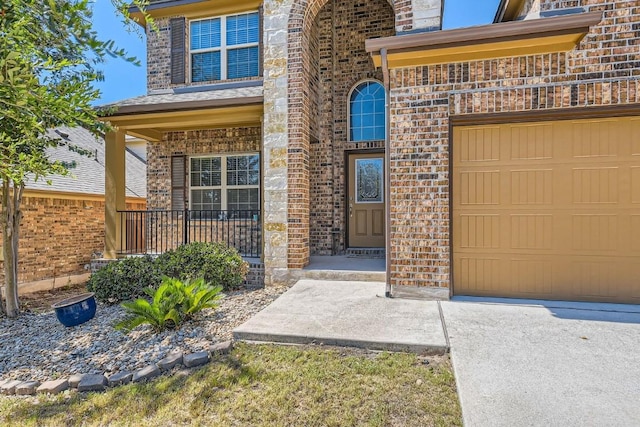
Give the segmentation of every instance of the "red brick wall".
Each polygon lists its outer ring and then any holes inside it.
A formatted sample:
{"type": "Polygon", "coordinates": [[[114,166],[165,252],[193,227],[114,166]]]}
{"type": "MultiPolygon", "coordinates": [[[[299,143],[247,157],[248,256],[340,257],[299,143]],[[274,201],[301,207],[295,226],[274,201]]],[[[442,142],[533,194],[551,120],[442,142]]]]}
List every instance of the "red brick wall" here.
{"type": "MultiPolygon", "coordinates": [[[[87,273],[86,267],[94,253],[101,253],[104,249],[104,201],[92,200],[79,200],[28,196],[23,198],[23,218],[21,223],[19,249],[19,266],[18,279],[20,283],[29,282],[63,276],[87,273]]],[[[127,203],[127,209],[145,209],[146,203],[127,203]]],[[[4,279],[4,268],[1,269],[0,278],[4,279]]]]}
{"type": "Polygon", "coordinates": [[[595,26],[575,50],[565,53],[498,59],[393,70],[391,74],[391,157],[392,161],[391,232],[392,283],[396,285],[448,286],[450,269],[449,228],[449,117],[489,113],[505,113],[640,103],[640,5],[634,1],[586,0],[582,1],[542,1],[542,10],[580,6],[591,11],[603,11],[603,21],[595,26]]]}

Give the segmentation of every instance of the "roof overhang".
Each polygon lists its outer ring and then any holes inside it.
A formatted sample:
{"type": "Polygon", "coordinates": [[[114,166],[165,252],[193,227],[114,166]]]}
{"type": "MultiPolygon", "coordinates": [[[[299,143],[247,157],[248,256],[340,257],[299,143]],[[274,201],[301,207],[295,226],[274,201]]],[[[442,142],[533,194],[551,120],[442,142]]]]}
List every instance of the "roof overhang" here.
{"type": "MultiPolygon", "coordinates": [[[[176,16],[184,16],[189,19],[193,19],[257,10],[262,3],[262,0],[169,0],[163,1],[151,2],[145,9],[148,15],[155,19],[176,16]]],[[[135,21],[141,25],[146,26],[144,15],[135,5],[129,8],[129,15],[136,20],[135,21]]]]}
{"type": "Polygon", "coordinates": [[[525,3],[525,0],[501,0],[494,18],[494,23],[510,21],[517,19],[519,13],[522,9],[525,3]]]}
{"type": "Polygon", "coordinates": [[[120,107],[116,110],[102,116],[101,120],[106,121],[115,127],[129,135],[151,141],[160,141],[164,132],[203,129],[211,129],[244,126],[257,126],[261,125],[263,114],[263,96],[228,99],[222,99],[155,104],[130,105],[120,107]]]}
{"type": "Polygon", "coordinates": [[[549,18],[501,23],[457,29],[365,40],[365,50],[371,54],[376,67],[380,67],[382,62],[382,51],[386,48],[388,68],[396,68],[489,59],[514,56],[532,55],[568,51],[574,48],[589,31],[590,27],[600,22],[602,18],[601,12],[590,12],[549,18]]]}

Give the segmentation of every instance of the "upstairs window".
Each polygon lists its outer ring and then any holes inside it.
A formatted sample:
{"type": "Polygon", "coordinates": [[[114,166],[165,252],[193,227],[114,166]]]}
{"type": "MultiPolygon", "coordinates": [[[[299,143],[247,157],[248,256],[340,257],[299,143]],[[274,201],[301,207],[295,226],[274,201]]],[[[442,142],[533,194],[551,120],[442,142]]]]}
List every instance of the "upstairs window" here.
{"type": "Polygon", "coordinates": [[[366,81],[359,84],[353,89],[349,98],[349,118],[350,140],[354,142],[367,141],[384,140],[386,135],[385,91],[381,83],[374,81],[366,81]]]}
{"type": "Polygon", "coordinates": [[[253,12],[192,21],[190,25],[190,43],[192,82],[202,82],[259,76],[259,49],[260,31],[259,12],[253,12]]]}

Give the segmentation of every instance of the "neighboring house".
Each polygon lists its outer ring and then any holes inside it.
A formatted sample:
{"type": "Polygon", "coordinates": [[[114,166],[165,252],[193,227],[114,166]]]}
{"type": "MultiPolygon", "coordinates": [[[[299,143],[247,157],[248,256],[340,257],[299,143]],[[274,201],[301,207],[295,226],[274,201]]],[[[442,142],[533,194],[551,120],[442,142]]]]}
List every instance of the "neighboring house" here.
{"type": "MultiPolygon", "coordinates": [[[[148,9],[159,31],[148,30],[148,95],[122,101],[107,119],[119,129],[106,136],[108,179],[106,258],[131,250],[122,246],[123,223],[117,213],[124,201],[122,159],[125,134],[148,140],[148,207],[156,212],[181,212],[183,236],[192,237],[192,220],[217,232],[226,226],[225,238],[235,244],[231,235],[255,232],[267,284],[290,281],[309,263],[310,256],[342,254],[352,251],[386,251],[389,284],[449,289],[450,294],[640,302],[640,7],[626,0],[503,0],[492,25],[441,31],[443,3],[438,0],[264,0],[178,0],[152,2],[148,9]]],[[[165,217],[154,224],[171,223],[165,217]]]]}
{"type": "MultiPolygon", "coordinates": [[[[60,140],[62,145],[49,151],[49,158],[65,162],[71,175],[63,176],[53,175],[35,182],[31,180],[26,186],[22,203],[23,217],[20,228],[18,281],[20,293],[54,288],[86,280],[89,272],[87,267],[93,258],[104,249],[105,211],[104,193],[105,177],[104,157],[105,149],[103,140],[97,138],[83,128],[61,128],[49,132],[51,136],[60,140]]],[[[146,210],[146,163],[127,151],[126,156],[126,209],[137,210],[146,210]]],[[[4,278],[4,269],[1,269],[0,277],[4,278]]]]}

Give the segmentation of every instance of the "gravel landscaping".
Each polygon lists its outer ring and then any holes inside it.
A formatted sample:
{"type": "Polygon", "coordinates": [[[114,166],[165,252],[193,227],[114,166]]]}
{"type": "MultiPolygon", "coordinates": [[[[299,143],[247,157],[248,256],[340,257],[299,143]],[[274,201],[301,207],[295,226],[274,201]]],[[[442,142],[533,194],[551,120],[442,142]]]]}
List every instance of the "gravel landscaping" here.
{"type": "Polygon", "coordinates": [[[0,380],[14,379],[24,381],[34,380],[42,382],[75,374],[102,374],[110,376],[118,372],[134,371],[157,362],[173,350],[182,352],[186,355],[209,349],[213,344],[231,339],[233,329],[261,310],[285,291],[287,287],[268,287],[263,289],[228,292],[217,310],[205,310],[179,329],[155,334],[149,326],[140,326],[127,335],[114,329],[113,325],[125,316],[125,311],[119,306],[106,306],[99,303],[95,318],[79,326],[68,328],[59,323],[53,311],[25,314],[14,320],[0,319],[0,380]]]}

